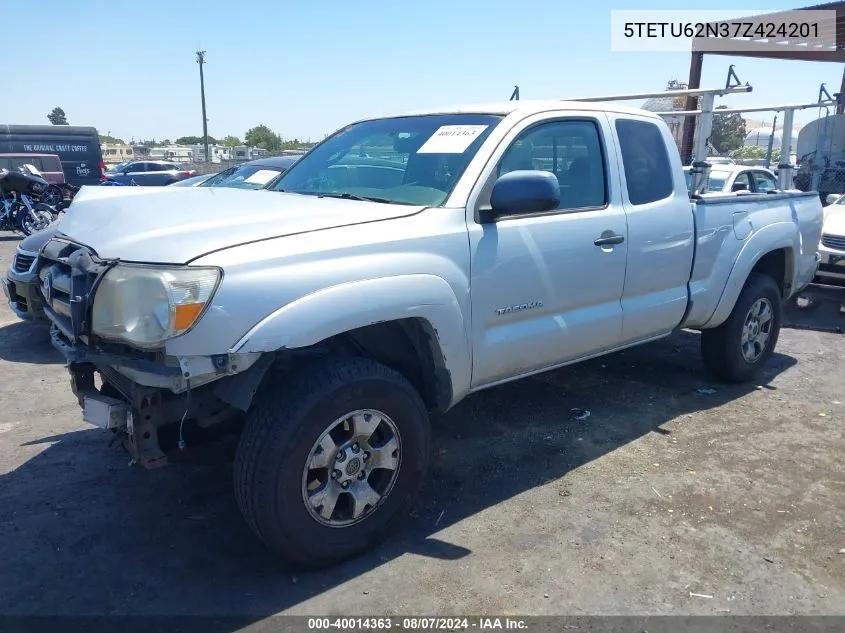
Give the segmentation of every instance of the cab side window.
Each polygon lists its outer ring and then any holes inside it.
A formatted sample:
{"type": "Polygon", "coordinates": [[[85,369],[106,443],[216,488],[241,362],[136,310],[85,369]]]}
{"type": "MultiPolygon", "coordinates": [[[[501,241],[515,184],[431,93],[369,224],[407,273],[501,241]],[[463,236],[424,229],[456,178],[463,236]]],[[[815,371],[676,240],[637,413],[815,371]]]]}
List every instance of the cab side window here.
{"type": "Polygon", "coordinates": [[[642,205],[665,199],[673,194],[672,170],[663,135],[657,125],[646,121],[623,119],[617,119],[615,125],[619,141],[624,168],[629,201],[633,205],[642,205]]]}
{"type": "Polygon", "coordinates": [[[561,197],[560,209],[564,210],[603,207],[607,202],[607,181],[602,143],[596,122],[588,120],[572,119],[539,124],[524,131],[505,152],[497,168],[497,177],[515,170],[540,170],[550,172],[556,176],[560,185],[561,197]]]}
{"type": "Polygon", "coordinates": [[[738,174],[734,181],[732,188],[732,192],[743,191],[752,191],[751,172],[746,171],[738,174]]]}
{"type": "Polygon", "coordinates": [[[756,192],[765,192],[772,191],[777,189],[777,181],[772,175],[761,171],[754,171],[753,175],[756,185],[756,192]]]}

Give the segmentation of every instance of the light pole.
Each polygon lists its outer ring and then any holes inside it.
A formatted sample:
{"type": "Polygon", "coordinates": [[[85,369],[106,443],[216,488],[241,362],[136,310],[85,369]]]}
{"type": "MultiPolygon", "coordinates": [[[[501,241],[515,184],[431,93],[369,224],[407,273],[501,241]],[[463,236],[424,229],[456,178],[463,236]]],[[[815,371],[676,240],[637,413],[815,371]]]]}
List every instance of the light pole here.
{"type": "Polygon", "coordinates": [[[209,149],[207,129],[206,106],[205,99],[203,66],[205,62],[206,51],[196,51],[196,60],[199,66],[200,74],[202,111],[203,121],[203,139],[205,151],[205,162],[208,162],[209,158],[209,149]]]}

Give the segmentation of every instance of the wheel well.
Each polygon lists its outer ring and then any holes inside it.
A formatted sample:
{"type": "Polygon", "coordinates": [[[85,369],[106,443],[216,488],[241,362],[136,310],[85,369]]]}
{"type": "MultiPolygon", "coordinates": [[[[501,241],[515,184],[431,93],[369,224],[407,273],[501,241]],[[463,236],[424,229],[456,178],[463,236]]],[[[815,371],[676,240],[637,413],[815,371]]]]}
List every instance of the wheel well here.
{"type": "Polygon", "coordinates": [[[769,276],[776,281],[783,297],[787,295],[791,289],[792,269],[791,254],[787,249],[783,248],[769,252],[758,260],[751,271],[769,276]]]}
{"type": "Polygon", "coordinates": [[[355,355],[370,358],[395,370],[405,376],[418,391],[430,410],[446,411],[452,399],[451,378],[445,363],[436,332],[429,322],[420,318],[408,318],[369,325],[337,335],[320,343],[316,347],[328,348],[334,353],[355,355]]]}

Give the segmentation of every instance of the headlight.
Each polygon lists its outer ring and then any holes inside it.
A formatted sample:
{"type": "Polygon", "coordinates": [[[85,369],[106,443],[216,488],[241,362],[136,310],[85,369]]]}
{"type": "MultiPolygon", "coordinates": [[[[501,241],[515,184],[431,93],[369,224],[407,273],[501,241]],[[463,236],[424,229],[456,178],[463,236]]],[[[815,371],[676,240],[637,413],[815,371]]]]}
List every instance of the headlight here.
{"type": "Polygon", "coordinates": [[[220,280],[220,270],[216,268],[186,267],[182,268],[169,268],[139,265],[119,264],[106,273],[96,290],[92,312],[92,331],[103,338],[126,341],[140,347],[158,347],[165,341],[189,330],[198,320],[215,291],[220,280]]]}

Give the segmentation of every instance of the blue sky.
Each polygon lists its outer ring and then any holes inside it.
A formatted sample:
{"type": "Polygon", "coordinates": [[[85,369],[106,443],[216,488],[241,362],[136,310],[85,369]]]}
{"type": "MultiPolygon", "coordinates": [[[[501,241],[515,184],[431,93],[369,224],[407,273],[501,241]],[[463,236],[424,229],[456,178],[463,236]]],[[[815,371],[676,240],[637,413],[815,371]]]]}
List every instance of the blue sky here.
{"type": "MultiPolygon", "coordinates": [[[[265,123],[286,138],[319,139],[351,120],[372,114],[446,104],[508,99],[514,84],[520,85],[522,98],[556,98],[662,90],[669,78],[688,78],[688,53],[622,53],[610,51],[610,10],[703,8],[691,2],[622,2],[594,1],[430,0],[423,2],[329,1],[317,2],[188,0],[116,2],[42,0],[36,13],[42,15],[34,29],[32,8],[25,2],[3,2],[4,47],[21,54],[5,56],[19,64],[6,83],[0,117],[2,123],[47,124],[46,114],[55,106],[63,107],[71,124],[91,125],[120,138],[169,138],[202,133],[196,49],[207,50],[206,91],[210,136],[242,135],[253,125],[265,123]]],[[[752,84],[755,92],[719,101],[733,106],[815,101],[820,82],[826,82],[831,93],[839,90],[842,66],[833,64],[707,56],[701,87],[722,86],[729,65],[733,63],[741,79],[752,84]]],[[[706,9],[745,9],[757,13],[796,7],[780,0],[709,1],[706,9]]],[[[806,121],[818,116],[816,110],[800,113],[795,120],[806,121]]],[[[750,115],[771,121],[772,113],[750,115]]]]}

